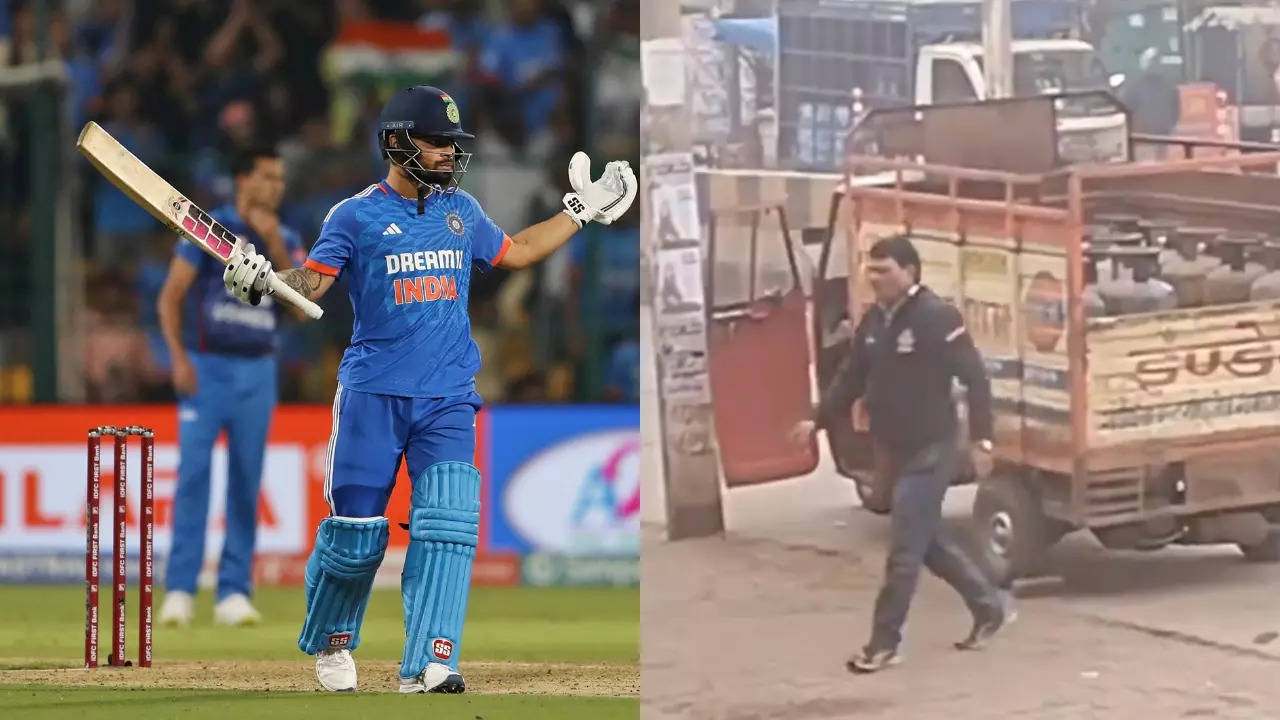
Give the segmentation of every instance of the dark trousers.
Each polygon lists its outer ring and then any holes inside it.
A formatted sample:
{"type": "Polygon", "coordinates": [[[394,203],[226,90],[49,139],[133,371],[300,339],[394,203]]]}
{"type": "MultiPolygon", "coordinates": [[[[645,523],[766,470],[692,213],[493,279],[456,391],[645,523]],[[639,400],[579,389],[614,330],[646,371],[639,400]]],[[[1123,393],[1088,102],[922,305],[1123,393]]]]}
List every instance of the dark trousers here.
{"type": "Polygon", "coordinates": [[[1001,611],[1000,599],[995,589],[977,566],[958,545],[942,524],[942,503],[947,488],[960,469],[960,454],[953,441],[932,444],[901,465],[894,491],[891,519],[891,546],[887,559],[884,581],[875,605],[872,637],[869,645],[874,649],[896,648],[901,640],[901,629],[906,619],[922,565],[951,586],[960,594],[976,619],[987,619],[1001,611]]]}

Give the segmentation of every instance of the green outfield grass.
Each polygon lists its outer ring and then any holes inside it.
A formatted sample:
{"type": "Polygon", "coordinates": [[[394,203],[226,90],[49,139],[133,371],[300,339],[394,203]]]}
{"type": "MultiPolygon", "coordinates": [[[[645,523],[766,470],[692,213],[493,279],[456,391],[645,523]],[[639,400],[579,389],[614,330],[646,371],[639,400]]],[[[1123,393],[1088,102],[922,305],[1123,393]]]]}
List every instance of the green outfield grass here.
{"type": "Polygon", "coordinates": [[[138,690],[112,690],[21,685],[0,686],[0,698],[7,717],[37,720],[74,717],[107,720],[138,720],[158,718],[274,718],[308,720],[331,717],[366,718],[376,713],[388,713],[384,717],[430,717],[442,720],[482,718],[488,720],[562,719],[567,720],[607,720],[639,717],[637,699],[558,696],[515,696],[466,694],[458,696],[406,696],[383,694],[261,693],[160,689],[138,690]]]}
{"type": "MultiPolygon", "coordinates": [[[[419,709],[447,718],[594,718],[637,717],[639,705],[637,697],[586,697],[575,690],[573,665],[605,670],[608,676],[638,676],[639,589],[589,588],[474,588],[461,649],[464,675],[469,662],[489,666],[487,678],[502,676],[492,668],[514,663],[556,663],[544,673],[564,680],[563,692],[540,685],[537,694],[521,693],[522,675],[544,675],[526,666],[494,694],[471,692],[498,683],[489,678],[460,697],[412,696],[367,692],[340,696],[312,691],[260,692],[242,682],[234,691],[144,686],[179,665],[199,678],[202,661],[209,661],[209,673],[235,672],[239,661],[286,675],[303,689],[310,682],[308,658],[295,648],[304,605],[301,588],[262,589],[253,598],[265,621],[252,628],[213,627],[211,593],[200,594],[195,624],[184,630],[155,627],[154,669],[107,669],[50,680],[33,679],[24,670],[80,667],[83,653],[84,599],[82,586],[17,586],[0,586],[0,616],[13,631],[0,634],[0,706],[15,717],[62,718],[224,717],[233,712],[242,717],[316,717],[316,713],[341,707],[362,717],[375,712],[419,709]],[[124,687],[84,687],[103,677],[124,687]]],[[[391,676],[400,656],[403,633],[399,590],[378,589],[371,600],[357,656],[362,666],[362,690],[374,683],[365,669],[376,665],[380,675],[391,676]]],[[[129,658],[137,658],[137,593],[130,593],[128,607],[129,658]]],[[[110,592],[104,588],[100,613],[103,663],[109,652],[110,592]]],[[[597,688],[584,694],[610,694],[597,688]]],[[[616,694],[634,693],[634,685],[616,694]]],[[[156,595],[157,614],[163,597],[156,595]]]]}

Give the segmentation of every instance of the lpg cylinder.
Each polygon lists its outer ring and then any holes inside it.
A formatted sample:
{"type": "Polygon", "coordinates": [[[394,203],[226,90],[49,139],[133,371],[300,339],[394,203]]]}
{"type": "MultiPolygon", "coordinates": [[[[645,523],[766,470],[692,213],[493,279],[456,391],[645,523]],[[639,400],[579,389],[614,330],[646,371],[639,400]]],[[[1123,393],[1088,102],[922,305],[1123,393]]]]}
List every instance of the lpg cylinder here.
{"type": "Polygon", "coordinates": [[[1205,283],[1205,304],[1223,304],[1245,302],[1249,301],[1253,283],[1266,273],[1266,268],[1260,264],[1247,261],[1247,251],[1257,243],[1253,238],[1232,235],[1219,238],[1215,246],[1226,263],[1215,268],[1208,273],[1205,283]]]}
{"type": "Polygon", "coordinates": [[[1273,299],[1280,298],[1280,244],[1275,241],[1264,242],[1257,255],[1269,272],[1256,279],[1250,289],[1250,300],[1256,300],[1273,299]]]}
{"type": "MultiPolygon", "coordinates": [[[[1146,240],[1145,235],[1139,232],[1125,232],[1113,231],[1100,233],[1090,237],[1089,242],[1091,246],[1103,248],[1135,248],[1142,247],[1146,240]]],[[[1100,278],[1123,279],[1132,279],[1132,269],[1127,265],[1117,262],[1111,256],[1104,256],[1099,259],[1097,270],[1100,278]]]]}
{"type": "Polygon", "coordinates": [[[1169,218],[1145,218],[1139,221],[1139,227],[1146,237],[1148,246],[1161,248],[1160,261],[1162,263],[1175,252],[1169,248],[1169,239],[1172,233],[1181,225],[1180,221],[1169,218]]]}
{"type": "Polygon", "coordinates": [[[1098,288],[1098,262],[1109,257],[1109,247],[1095,247],[1086,243],[1083,248],[1084,254],[1084,287],[1082,297],[1084,312],[1086,317],[1098,317],[1107,315],[1107,306],[1098,288]]]}
{"type": "Polygon", "coordinates": [[[1184,226],[1179,228],[1170,235],[1167,241],[1173,254],[1160,262],[1160,276],[1174,288],[1180,307],[1198,307],[1205,303],[1205,283],[1208,272],[1219,264],[1219,260],[1201,255],[1201,249],[1206,243],[1216,241],[1225,231],[1219,228],[1191,227],[1184,226]]]}
{"type": "Polygon", "coordinates": [[[1154,312],[1176,308],[1178,304],[1178,298],[1172,285],[1157,278],[1159,248],[1140,246],[1114,248],[1109,251],[1114,261],[1129,268],[1132,274],[1131,280],[1123,279],[1100,285],[1099,289],[1106,306],[1109,315],[1123,315],[1154,312]]]}

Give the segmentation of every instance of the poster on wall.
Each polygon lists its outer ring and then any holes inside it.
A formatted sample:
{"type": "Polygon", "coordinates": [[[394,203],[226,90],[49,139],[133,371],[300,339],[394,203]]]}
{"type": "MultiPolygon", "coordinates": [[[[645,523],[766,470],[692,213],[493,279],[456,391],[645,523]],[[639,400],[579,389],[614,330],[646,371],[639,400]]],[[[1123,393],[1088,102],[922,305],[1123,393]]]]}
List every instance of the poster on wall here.
{"type": "Polygon", "coordinates": [[[647,104],[652,107],[677,107],[683,105],[685,98],[684,56],[685,50],[683,42],[678,38],[662,38],[643,41],[641,45],[641,69],[647,104]]]}
{"type": "Polygon", "coordinates": [[[657,248],[653,299],[657,365],[664,401],[673,404],[708,404],[711,400],[708,367],[704,275],[705,271],[692,155],[688,153],[668,153],[646,157],[646,176],[650,183],[650,197],[653,204],[651,226],[656,234],[657,248]]]}
{"type": "Polygon", "coordinates": [[[658,247],[677,245],[697,245],[700,241],[700,233],[693,156],[689,153],[668,153],[648,156],[645,160],[646,172],[645,176],[649,184],[650,216],[658,247]]]}
{"type": "Polygon", "coordinates": [[[714,22],[706,15],[686,15],[683,19],[682,37],[686,51],[685,75],[687,84],[686,91],[687,110],[692,123],[693,141],[698,142],[715,143],[727,140],[731,131],[731,106],[729,98],[730,79],[728,75],[730,54],[726,45],[714,39],[716,34],[714,22]]]}

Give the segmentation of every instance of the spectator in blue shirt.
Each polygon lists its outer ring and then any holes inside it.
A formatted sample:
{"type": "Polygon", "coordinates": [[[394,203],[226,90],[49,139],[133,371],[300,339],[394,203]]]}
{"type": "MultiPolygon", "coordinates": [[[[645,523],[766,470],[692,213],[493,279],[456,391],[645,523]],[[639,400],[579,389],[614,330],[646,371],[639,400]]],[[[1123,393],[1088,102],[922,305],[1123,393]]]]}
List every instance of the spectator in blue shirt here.
{"type": "Polygon", "coordinates": [[[634,336],[638,327],[639,270],[639,228],[632,214],[609,226],[603,226],[579,233],[572,240],[571,290],[569,294],[571,319],[581,328],[584,314],[592,309],[571,306],[584,302],[593,302],[594,311],[598,313],[602,337],[607,347],[626,337],[634,336]],[[589,298],[584,295],[588,283],[595,283],[595,294],[589,298]]]}
{"type": "MultiPolygon", "coordinates": [[[[156,228],[156,222],[149,213],[113,186],[101,174],[94,178],[94,226],[97,237],[97,255],[100,259],[130,257],[125,249],[135,246],[140,236],[148,234],[156,228]]],[[[107,131],[135,155],[150,166],[156,166],[166,150],[163,137],[154,126],[138,114],[139,91],[130,78],[122,78],[111,85],[107,92],[108,117],[102,124],[107,131]]]]}
{"type": "Polygon", "coordinates": [[[498,93],[491,103],[490,114],[498,128],[514,146],[522,147],[532,138],[549,129],[553,115],[563,100],[567,42],[564,31],[556,22],[545,14],[540,0],[511,0],[509,6],[511,21],[491,34],[480,57],[480,68],[490,87],[497,87],[498,93]],[[519,112],[510,118],[511,112],[503,112],[503,108],[516,108],[519,112]]]}

